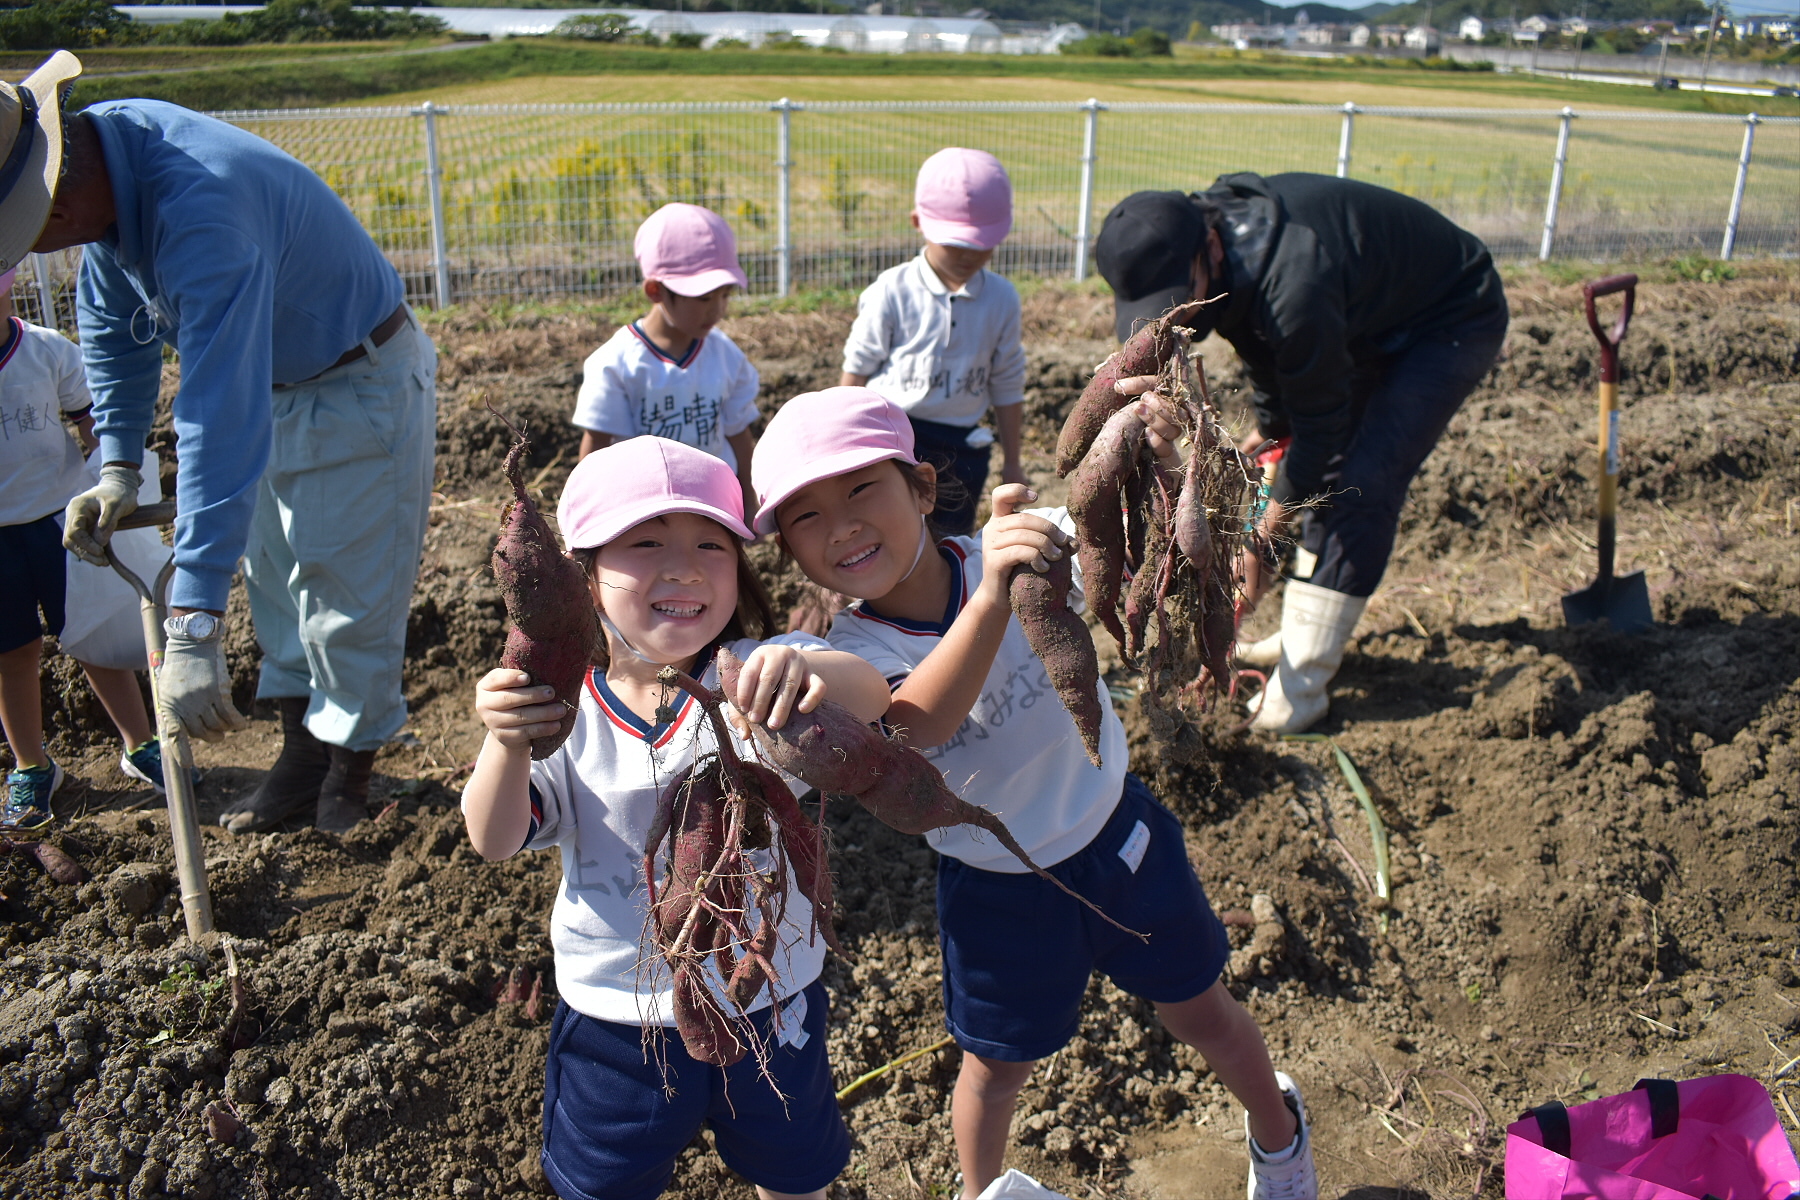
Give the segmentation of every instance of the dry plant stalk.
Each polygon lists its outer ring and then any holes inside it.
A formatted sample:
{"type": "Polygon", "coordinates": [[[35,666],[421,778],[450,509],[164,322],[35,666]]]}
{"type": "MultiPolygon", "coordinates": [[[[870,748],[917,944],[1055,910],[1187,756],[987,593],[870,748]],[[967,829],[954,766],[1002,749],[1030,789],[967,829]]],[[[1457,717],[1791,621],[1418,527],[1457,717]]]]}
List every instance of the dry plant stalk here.
{"type": "MultiPolygon", "coordinates": [[[[1069,482],[1069,509],[1078,529],[1085,590],[1090,607],[1119,644],[1124,659],[1143,673],[1141,700],[1153,734],[1179,759],[1192,758],[1201,744],[1192,720],[1209,706],[1214,693],[1233,687],[1232,649],[1240,604],[1235,562],[1250,535],[1261,470],[1231,441],[1210,398],[1200,362],[1189,353],[1190,334],[1179,323],[1188,312],[1179,308],[1145,328],[1115,359],[1136,348],[1135,374],[1159,374],[1157,391],[1192,447],[1184,466],[1172,471],[1158,462],[1146,439],[1144,423],[1122,399],[1096,428],[1096,415],[1104,401],[1085,395],[1065,428],[1059,465],[1069,482]]],[[[1094,377],[1109,384],[1122,374],[1111,358],[1094,377]]]]}

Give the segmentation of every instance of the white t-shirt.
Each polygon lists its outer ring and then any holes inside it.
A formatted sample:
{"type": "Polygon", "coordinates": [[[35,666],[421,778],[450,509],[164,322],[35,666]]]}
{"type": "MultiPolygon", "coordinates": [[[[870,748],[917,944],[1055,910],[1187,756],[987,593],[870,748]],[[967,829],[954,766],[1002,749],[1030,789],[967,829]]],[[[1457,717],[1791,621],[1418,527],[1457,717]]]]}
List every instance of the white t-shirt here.
{"type": "Polygon", "coordinates": [[[1022,403],[1026,365],[1021,336],[1021,304],[1016,290],[1007,279],[985,268],[952,292],[921,255],[884,272],[859,296],[858,313],[845,346],[843,371],[869,377],[867,386],[919,419],[963,427],[976,425],[990,408],[1022,403]]]}
{"type": "MultiPolygon", "coordinates": [[[[670,701],[678,713],[673,725],[651,728],[613,696],[600,669],[590,671],[572,735],[551,757],[531,763],[533,821],[527,849],[561,848],[563,883],[553,907],[551,927],[558,993],[577,1011],[597,1019],[626,1024],[673,1026],[671,975],[647,933],[648,903],[641,876],[647,833],[663,789],[716,747],[714,730],[700,705],[682,692],[670,701]]],[[[781,980],[775,989],[783,1000],[812,983],[821,972],[826,943],[811,930],[812,907],[794,884],[790,873],[784,925],[773,962],[781,980]]],[[[818,638],[790,633],[770,640],[804,650],[828,648],[818,638]]],[[[747,638],[730,644],[734,653],[745,659],[760,643],[747,638]]],[[[697,678],[705,686],[718,687],[717,665],[710,662],[697,678]]],[[[709,960],[707,973],[716,991],[723,991],[716,964],[709,960]]],[[[763,871],[773,868],[766,851],[754,856],[763,871]]],[[[770,1001],[765,987],[753,1007],[760,1009],[770,1001]]],[[[739,756],[752,757],[753,749],[739,740],[739,756]]],[[[658,861],[667,863],[665,840],[658,861]]]]}
{"type": "Polygon", "coordinates": [[[633,323],[623,327],[587,359],[572,421],[575,426],[623,439],[649,434],[681,442],[721,458],[736,470],[739,465],[726,439],[746,431],[755,420],[760,379],[753,364],[726,334],[713,329],[679,360],[669,358],[633,323]]]}
{"type": "MultiPolygon", "coordinates": [[[[963,799],[996,813],[1038,865],[1047,867],[1080,851],[1099,833],[1119,802],[1127,766],[1125,734],[1102,679],[1098,685],[1103,715],[1100,745],[1103,766],[1096,769],[1088,759],[1078,731],[1015,617],[1011,618],[978,702],[953,736],[941,746],[921,749],[963,799]]],[[[863,600],[838,613],[828,635],[832,647],[868,660],[895,688],[932,652],[981,581],[982,555],[979,537],[953,537],[940,541],[938,549],[952,568],[951,600],[940,624],[924,624],[880,615],[863,600]]],[[[976,867],[1001,873],[1022,873],[1028,869],[988,834],[964,825],[926,833],[932,848],[976,867]]],[[[1027,510],[1073,532],[1066,508],[1027,510]]],[[[1078,566],[1074,599],[1080,608],[1078,566]]]]}
{"type": "Polygon", "coordinates": [[[79,412],[92,406],[79,348],[57,331],[24,322],[12,317],[13,345],[0,360],[0,526],[25,524],[62,510],[70,498],[93,485],[80,447],[62,423],[61,414],[79,412]]]}

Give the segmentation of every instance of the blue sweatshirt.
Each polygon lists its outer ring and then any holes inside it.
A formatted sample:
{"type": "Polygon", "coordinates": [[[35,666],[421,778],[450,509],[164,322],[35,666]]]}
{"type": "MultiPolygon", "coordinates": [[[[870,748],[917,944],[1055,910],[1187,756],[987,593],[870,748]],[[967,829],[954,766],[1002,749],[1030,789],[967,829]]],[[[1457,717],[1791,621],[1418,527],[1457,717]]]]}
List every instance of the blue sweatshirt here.
{"type": "Polygon", "coordinates": [[[269,142],[222,122],[165,102],[125,99],[85,109],[99,136],[114,192],[118,223],[102,240],[85,248],[78,285],[76,310],[103,461],[141,462],[157,402],[164,344],[180,354],[181,381],[172,412],[179,450],[172,606],[223,610],[237,561],[246,548],[258,483],[270,456],[273,384],[301,382],[327,369],[397,308],[405,296],[400,278],[342,200],[310,169],[269,142]]]}

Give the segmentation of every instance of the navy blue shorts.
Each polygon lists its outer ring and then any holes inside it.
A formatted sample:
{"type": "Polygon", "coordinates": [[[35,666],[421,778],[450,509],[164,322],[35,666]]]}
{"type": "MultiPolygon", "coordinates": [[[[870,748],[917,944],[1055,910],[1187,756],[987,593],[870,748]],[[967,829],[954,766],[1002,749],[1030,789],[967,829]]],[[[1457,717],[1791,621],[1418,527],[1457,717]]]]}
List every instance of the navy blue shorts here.
{"type": "Polygon", "coordinates": [[[1092,970],[1101,970],[1123,990],[1154,1003],[1177,1003],[1197,997],[1216,982],[1230,953],[1228,939],[1187,856],[1180,823],[1134,775],[1127,774],[1119,806],[1100,833],[1081,851],[1047,870],[1128,928],[1150,935],[1146,943],[1124,933],[1036,875],[999,873],[975,868],[947,856],[939,858],[937,900],[943,958],[946,1025],[961,1049],[998,1061],[1032,1062],[1056,1052],[1078,1032],[1081,1004],[1092,970]]]}
{"type": "Polygon", "coordinates": [[[756,1185],[783,1193],[805,1193],[826,1187],[849,1162],[850,1140],[837,1104],[826,1049],[827,993],[818,980],[781,1007],[806,1006],[800,1026],[807,1038],[799,1048],[776,1041],[772,1031],[773,1006],[754,1015],[759,1031],[771,1047],[767,1067],[781,1093],[777,1094],[751,1055],[726,1070],[694,1061],[671,1029],[661,1048],[666,1064],[646,1054],[641,1027],[590,1019],[560,1002],[553,1019],[546,1072],[542,1165],[549,1180],[563,1200],[650,1200],[667,1188],[676,1159],[706,1123],[712,1128],[716,1150],[725,1164],[756,1185]]]}
{"type": "Polygon", "coordinates": [[[60,635],[65,622],[66,558],[55,513],[31,522],[0,527],[0,561],[6,564],[7,578],[0,590],[0,654],[16,650],[46,633],[60,635]]]}

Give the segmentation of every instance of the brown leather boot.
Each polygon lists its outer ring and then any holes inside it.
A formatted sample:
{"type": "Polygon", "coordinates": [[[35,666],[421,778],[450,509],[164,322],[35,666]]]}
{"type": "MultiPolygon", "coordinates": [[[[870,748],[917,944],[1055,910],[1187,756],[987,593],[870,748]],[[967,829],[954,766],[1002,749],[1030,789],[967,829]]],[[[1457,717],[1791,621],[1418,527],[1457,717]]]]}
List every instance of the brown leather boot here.
{"type": "Polygon", "coordinates": [[[330,767],[318,792],[315,825],[321,832],[344,833],[368,817],[367,800],[376,750],[354,751],[328,744],[330,767]]]}
{"type": "Polygon", "coordinates": [[[305,728],[304,717],[310,700],[306,697],[284,697],[276,700],[282,720],[284,742],[276,761],[252,796],[221,813],[218,822],[229,832],[240,835],[263,832],[304,811],[316,800],[330,764],[326,745],[305,728]]]}

